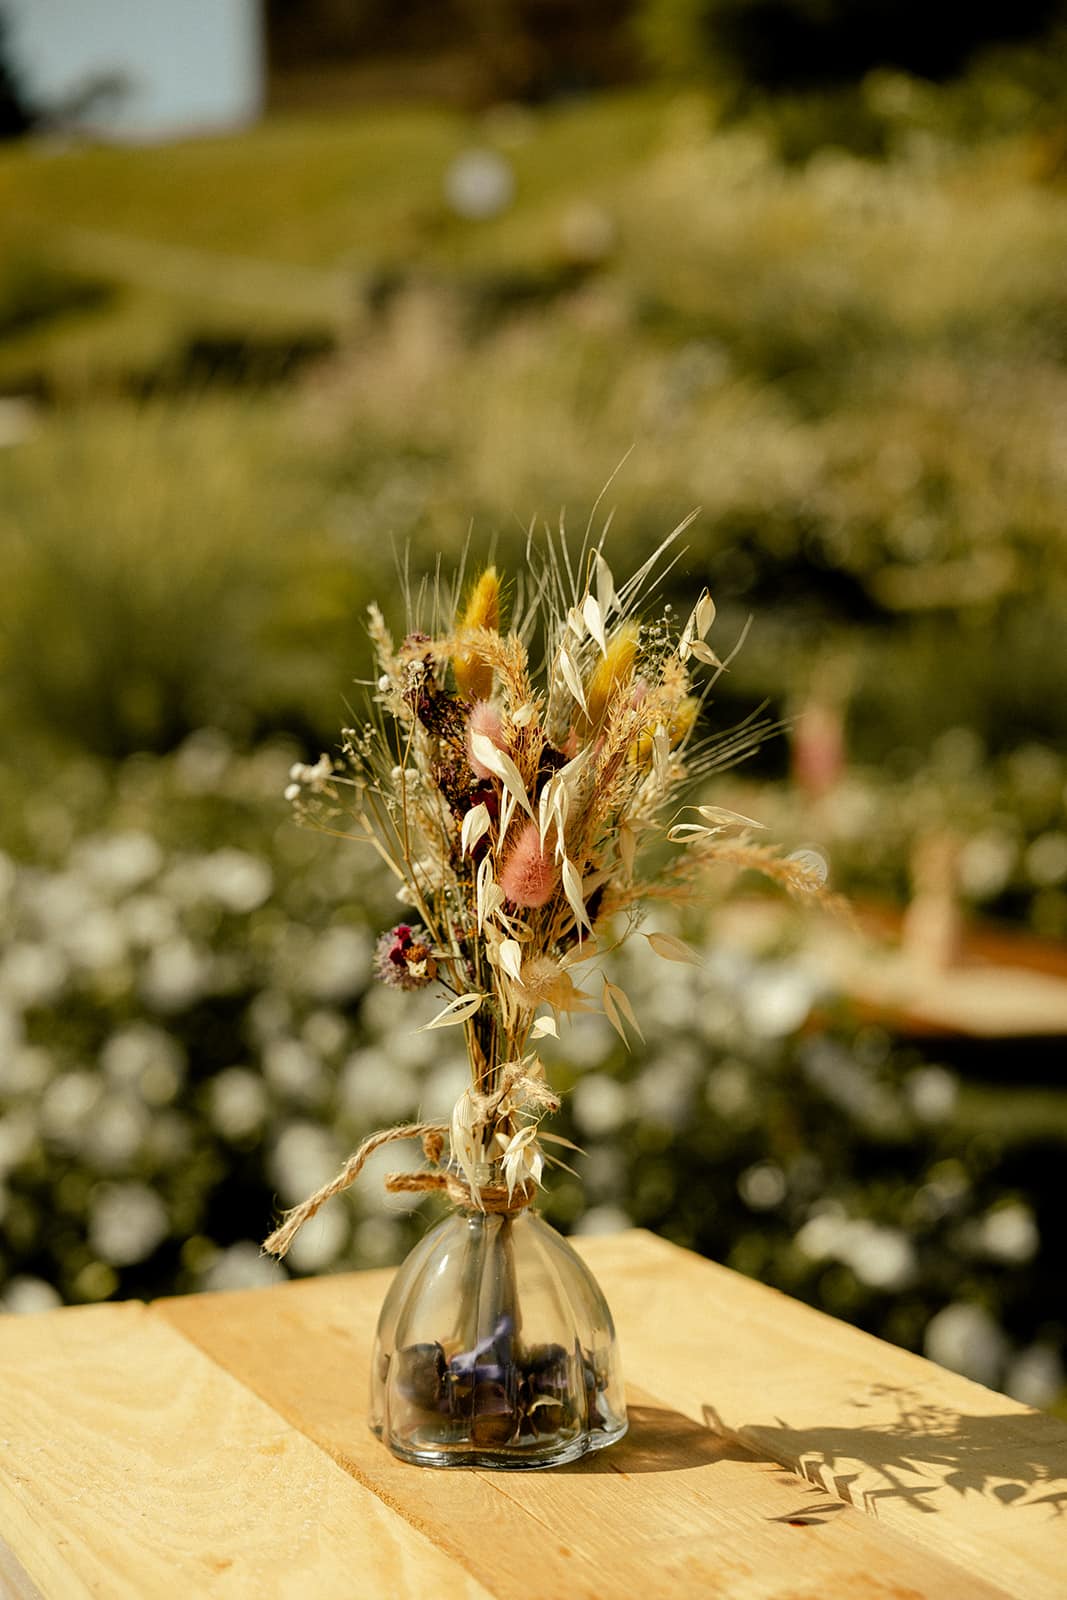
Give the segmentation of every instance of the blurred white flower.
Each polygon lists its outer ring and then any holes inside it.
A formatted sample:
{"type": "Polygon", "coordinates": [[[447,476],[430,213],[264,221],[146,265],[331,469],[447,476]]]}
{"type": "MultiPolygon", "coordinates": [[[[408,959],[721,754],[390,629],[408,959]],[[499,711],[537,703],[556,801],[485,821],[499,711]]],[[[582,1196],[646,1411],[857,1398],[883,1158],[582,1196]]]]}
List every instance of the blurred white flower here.
{"type": "Polygon", "coordinates": [[[1043,887],[1055,886],[1067,879],[1067,833],[1060,831],[1047,831],[1036,838],[1028,848],[1025,857],[1025,869],[1032,882],[1043,887]]]}
{"type": "Polygon", "coordinates": [[[273,872],[268,862],[249,852],[233,848],[223,848],[208,854],[183,856],[170,867],[163,881],[163,890],[179,904],[190,907],[202,904],[216,905],[235,914],[246,914],[262,906],[273,891],[273,872]]]}
{"type": "Polygon", "coordinates": [[[575,1086],[572,1098],[573,1112],[576,1124],[583,1134],[593,1137],[602,1137],[617,1132],[633,1115],[633,1096],[628,1086],[602,1073],[592,1073],[582,1077],[575,1086]]]}
{"type": "Polygon", "coordinates": [[[204,862],[204,897],[212,899],[234,914],[247,914],[261,907],[271,895],[273,888],[273,872],[266,861],[245,851],[230,848],[214,851],[204,862]]]}
{"type": "Polygon", "coordinates": [[[738,1190],[742,1199],[749,1208],[755,1210],[770,1210],[782,1203],[787,1193],[786,1178],[780,1167],[771,1162],[762,1162],[747,1168],[738,1178],[738,1190]]]}
{"type": "Polygon", "coordinates": [[[349,1055],[340,1078],[341,1102],[346,1111],[356,1120],[386,1124],[405,1120],[414,1112],[419,1099],[419,1087],[414,1077],[407,1071],[395,1064],[387,1052],[374,1048],[366,1048],[349,1055]]]}
{"type": "Polygon", "coordinates": [[[382,1266],[391,1265],[397,1261],[403,1249],[403,1236],[397,1223],[385,1217],[371,1217],[359,1223],[354,1232],[353,1239],[356,1253],[360,1261],[368,1266],[382,1266]]]}
{"type": "Polygon", "coordinates": [[[169,1224],[166,1208],[158,1195],[142,1183],[104,1184],[94,1191],[90,1204],[88,1237],[91,1248],[102,1261],[117,1267],[129,1265],[145,1260],[169,1234],[169,1224]]]}
{"type": "Polygon", "coordinates": [[[438,1118],[448,1120],[457,1100],[469,1082],[470,1074],[466,1059],[457,1055],[454,1059],[441,1061],[421,1083],[420,1114],[428,1119],[438,1118]]]}
{"type": "Polygon", "coordinates": [[[321,1060],[300,1039],[280,1038],[269,1041],[264,1047],[262,1054],[263,1073],[270,1085],[282,1094],[294,1099],[305,1101],[316,1099],[325,1089],[326,1081],[321,1060]]]}
{"type": "Polygon", "coordinates": [[[1015,840],[1004,831],[989,829],[974,836],[963,845],[958,858],[957,868],[960,885],[964,893],[974,900],[981,901],[993,898],[1003,890],[1009,882],[1016,860],[1018,848],[1015,840]]]}
{"type": "Polygon", "coordinates": [[[145,1142],[144,1151],[146,1158],[163,1165],[174,1167],[188,1158],[193,1144],[193,1129],[189,1118],[175,1111],[165,1111],[154,1114],[150,1120],[145,1142]]]}
{"type": "Polygon", "coordinates": [[[0,1048],[0,1095],[15,1096],[40,1093],[55,1071],[55,1065],[47,1050],[41,1046],[27,1046],[22,1048],[15,1048],[6,1053],[0,1048]]]}
{"type": "Polygon", "coordinates": [[[897,1291],[906,1288],[914,1281],[917,1265],[914,1248],[908,1236],[902,1230],[857,1219],[851,1225],[839,1253],[841,1258],[852,1270],[860,1281],[871,1288],[887,1291],[897,1291]]]}
{"type": "Polygon", "coordinates": [[[37,1130],[34,1117],[28,1109],[7,1110],[0,1122],[0,1179],[20,1165],[32,1151],[37,1141],[37,1130]]]}
{"type": "Polygon", "coordinates": [[[1015,1265],[1021,1265],[1033,1259],[1040,1247],[1040,1236],[1034,1216],[1029,1206],[1020,1201],[1000,1206],[986,1214],[977,1225],[976,1241],[980,1252],[996,1260],[1015,1265]]]}
{"type": "Polygon", "coordinates": [[[6,1312],[16,1314],[36,1314],[53,1310],[61,1305],[61,1297],[52,1285],[39,1278],[27,1275],[16,1275],[10,1279],[0,1296],[0,1306],[6,1312]]]}
{"type": "Polygon", "coordinates": [[[425,1164],[422,1150],[417,1142],[405,1141],[378,1148],[366,1161],[360,1180],[366,1196],[380,1196],[374,1203],[387,1212],[406,1212],[415,1209],[425,1197],[419,1192],[390,1193],[384,1189],[384,1179],[390,1172],[411,1172],[422,1168],[425,1164]]]}
{"type": "Polygon", "coordinates": [[[1048,1409],[1059,1399],[1067,1383],[1067,1376],[1059,1351],[1052,1345],[1037,1343],[1026,1348],[1010,1360],[1004,1382],[1004,1389],[1008,1395],[1024,1404],[1040,1409],[1048,1409]]]}
{"type": "Polygon", "coordinates": [[[778,964],[755,971],[741,991],[743,1015],[748,1028],[757,1038],[777,1039],[786,1037],[798,1030],[807,1019],[819,989],[810,976],[794,965],[778,964]]]}
{"type": "Polygon", "coordinates": [[[175,773],[180,786],[190,793],[211,793],[221,784],[232,755],[232,748],[228,737],[217,729],[207,728],[193,731],[180,747],[175,756],[175,773]]]}
{"type": "Polygon", "coordinates": [[[14,1010],[0,1003],[0,1061],[12,1055],[22,1044],[24,1037],[24,1026],[22,1017],[14,1010]]]}
{"type": "Polygon", "coordinates": [[[452,162],[445,175],[444,190],[447,203],[457,215],[467,220],[488,220],[506,210],[514,198],[515,180],[510,162],[501,154],[489,148],[472,148],[461,153],[452,162]]]}
{"type": "Polygon", "coordinates": [[[212,963],[209,953],[199,949],[185,938],[174,938],[154,948],[150,953],[140,977],[141,994],[149,1006],[164,1013],[181,1011],[190,1007],[208,991],[212,974],[212,963]]]}
{"type": "Polygon", "coordinates": [[[331,1057],[341,1050],[348,1038],[348,1025],[343,1015],[333,1010],[320,1009],[313,1012],[306,1018],[301,1032],[303,1041],[314,1051],[322,1057],[331,1057]]]}
{"type": "Polygon", "coordinates": [[[655,1059],[638,1074],[631,1086],[638,1117],[667,1127],[680,1128],[690,1116],[696,1082],[700,1072],[699,1063],[679,1044],[678,1053],[664,1059],[655,1059]]]}
{"type": "Polygon", "coordinates": [[[817,1211],[807,1219],[795,1235],[794,1243],[799,1250],[811,1260],[816,1262],[835,1258],[844,1241],[849,1225],[849,1220],[840,1205],[830,1202],[822,1204],[817,1211]]]}
{"type": "Polygon", "coordinates": [[[0,961],[0,994],[18,1009],[42,1008],[53,1004],[62,992],[69,973],[69,964],[62,951],[52,944],[17,942],[10,944],[0,961]]]}
{"type": "Polygon", "coordinates": [[[42,1099],[40,1113],[42,1130],[46,1136],[66,1145],[77,1145],[83,1136],[87,1121],[94,1111],[102,1095],[102,1084],[95,1074],[83,1070],[64,1073],[49,1084],[42,1099]]]}
{"type": "Polygon", "coordinates": [[[616,1049],[619,1040],[605,1017],[598,1015],[576,1014],[571,1020],[566,1034],[568,1059],[578,1067],[597,1067],[616,1049]]]}
{"type": "Polygon", "coordinates": [[[118,1030],[110,1036],[101,1049],[100,1064],[106,1076],[116,1084],[136,1088],[150,1104],[163,1104],[172,1099],[183,1081],[186,1065],[184,1049],[176,1038],[154,1024],[138,1020],[118,1030]]]}
{"type": "Polygon", "coordinates": [[[285,1206],[293,1205],[331,1179],[337,1171],[342,1155],[337,1142],[325,1128],[309,1122],[292,1122],[281,1132],[270,1155],[269,1166],[271,1180],[278,1191],[285,1206]]]}
{"type": "Polygon", "coordinates": [[[61,939],[70,928],[76,925],[96,908],[98,902],[86,883],[71,872],[46,873],[30,870],[22,875],[20,891],[33,922],[48,934],[61,939]]]}
{"type": "Polygon", "coordinates": [[[115,833],[101,833],[82,838],[71,854],[71,866],[96,888],[107,894],[120,897],[139,887],[156,874],[162,866],[163,856],[159,845],[151,836],[142,832],[131,831],[115,833]]]}
{"type": "Polygon", "coordinates": [[[322,1271],[336,1261],[346,1247],[350,1233],[349,1212],[344,1206],[326,1206],[298,1234],[288,1254],[288,1262],[297,1272],[310,1273],[322,1271]]]}
{"type": "Polygon", "coordinates": [[[959,1086],[957,1077],[945,1068],[934,1065],[918,1067],[908,1074],[905,1087],[908,1098],[914,1112],[922,1121],[932,1123],[945,1121],[954,1113],[958,1099],[959,1086]]]}
{"type": "Polygon", "coordinates": [[[942,1309],[928,1323],[924,1337],[924,1352],[929,1359],[989,1387],[997,1386],[1008,1352],[1007,1338],[987,1310],[979,1305],[967,1302],[955,1302],[942,1309]]]}
{"type": "Polygon", "coordinates": [[[236,1291],[266,1287],[284,1280],[286,1275],[279,1262],[261,1254],[258,1243],[249,1240],[239,1242],[220,1251],[202,1276],[202,1289],[209,1291],[236,1291]]]}
{"type": "Polygon", "coordinates": [[[125,1095],[107,1095],[86,1125],[82,1151],[97,1168],[114,1170],[129,1166],[141,1149],[147,1132],[148,1114],[145,1106],[125,1095]]]}
{"type": "Polygon", "coordinates": [[[126,957],[127,949],[123,926],[118,916],[110,908],[98,907],[89,910],[55,936],[62,945],[73,964],[89,972],[97,972],[118,966],[126,957]]]}
{"type": "Polygon", "coordinates": [[[164,943],[176,934],[178,926],[177,914],[171,902],[159,894],[143,893],[132,896],[121,904],[119,911],[120,920],[128,941],[138,948],[149,947],[164,943]]]}
{"type": "Polygon", "coordinates": [[[266,1090],[260,1077],[247,1068],[234,1066],[223,1070],[214,1077],[209,1087],[208,1098],[209,1116],[216,1129],[227,1139],[242,1139],[258,1131],[265,1120],[269,1104],[266,1090]]]}
{"type": "Polygon", "coordinates": [[[341,1004],[359,995],[369,982],[371,968],[372,948],[370,937],[363,929],[342,925],[327,930],[313,942],[303,959],[298,981],[304,992],[314,999],[329,1004],[341,1004]]]}
{"type": "Polygon", "coordinates": [[[290,1028],[292,1020],[292,1008],[288,997],[277,989],[263,989],[250,1003],[246,1014],[253,1040],[260,1045],[286,1032],[290,1028]]]}
{"type": "Polygon", "coordinates": [[[634,1224],[629,1215],[620,1208],[612,1205],[600,1205],[585,1211],[576,1224],[574,1230],[576,1234],[589,1236],[613,1234],[631,1228],[634,1224]]]}
{"type": "Polygon", "coordinates": [[[751,1110],[754,1104],[748,1069],[739,1061],[725,1061],[709,1073],[705,1088],[705,1098],[708,1108],[716,1115],[728,1120],[751,1110]]]}
{"type": "Polygon", "coordinates": [[[918,1262],[911,1241],[902,1230],[876,1223],[868,1219],[849,1219],[838,1206],[826,1205],[808,1219],[795,1236],[794,1245],[812,1260],[836,1259],[849,1267],[860,1282],[873,1289],[893,1291],[908,1287],[914,1280],[918,1262]]]}

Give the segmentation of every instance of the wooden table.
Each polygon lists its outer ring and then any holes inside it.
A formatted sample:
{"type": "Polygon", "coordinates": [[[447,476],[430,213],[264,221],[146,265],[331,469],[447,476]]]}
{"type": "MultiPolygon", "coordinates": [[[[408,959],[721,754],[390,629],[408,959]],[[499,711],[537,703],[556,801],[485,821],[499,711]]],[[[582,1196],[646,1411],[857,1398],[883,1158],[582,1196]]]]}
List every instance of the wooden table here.
{"type": "Polygon", "coordinates": [[[1067,1427],[641,1232],[581,1244],[614,1306],[629,1385],[631,1434],[616,1448],[551,1472],[430,1471],[397,1463],[366,1429],[364,1392],[375,1323],[388,1272],[327,1277],[251,1292],[111,1305],[0,1319],[0,1593],[7,1598],[294,1597],[311,1600],[660,1600],[757,1600],[991,1600],[1065,1600],[1067,1583],[1067,1427]]]}

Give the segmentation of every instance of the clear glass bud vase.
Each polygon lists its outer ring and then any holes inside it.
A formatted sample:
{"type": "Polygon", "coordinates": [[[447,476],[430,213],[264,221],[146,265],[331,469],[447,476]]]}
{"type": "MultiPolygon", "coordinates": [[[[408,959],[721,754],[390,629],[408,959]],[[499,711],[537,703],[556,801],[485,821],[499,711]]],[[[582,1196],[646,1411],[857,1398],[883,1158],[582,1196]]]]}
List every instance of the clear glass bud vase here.
{"type": "Polygon", "coordinates": [[[371,1379],[370,1426],[399,1458],[430,1466],[545,1467],[568,1462],[620,1439],[628,1425],[612,1316],[594,1277],[569,1244],[537,1214],[529,1210],[503,1215],[460,1209],[436,1226],[409,1255],[392,1283],[380,1314],[371,1379]]]}

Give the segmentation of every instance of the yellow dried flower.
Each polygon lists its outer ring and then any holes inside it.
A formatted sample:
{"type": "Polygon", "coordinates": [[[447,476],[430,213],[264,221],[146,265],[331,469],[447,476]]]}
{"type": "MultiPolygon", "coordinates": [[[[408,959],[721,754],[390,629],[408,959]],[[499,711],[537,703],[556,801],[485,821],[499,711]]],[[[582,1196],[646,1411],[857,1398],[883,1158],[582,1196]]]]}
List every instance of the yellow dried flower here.
{"type": "MultiPolygon", "coordinates": [[[[475,629],[498,630],[500,618],[500,582],[495,566],[489,566],[481,575],[471,593],[460,624],[460,630],[475,629]]],[[[493,686],[493,670],[479,652],[455,656],[453,664],[457,689],[466,699],[485,700],[491,695],[493,686]]]]}
{"type": "MultiPolygon", "coordinates": [[[[671,711],[665,722],[672,749],[681,743],[692,730],[699,710],[699,702],[695,697],[687,696],[671,711]]],[[[654,728],[650,727],[640,735],[631,748],[631,757],[643,766],[651,762],[654,728]]]]}
{"type": "Polygon", "coordinates": [[[590,722],[595,728],[604,720],[617,690],[631,676],[637,652],[638,629],[635,624],[627,623],[617,630],[608,644],[606,652],[598,662],[586,687],[586,699],[590,722]]]}

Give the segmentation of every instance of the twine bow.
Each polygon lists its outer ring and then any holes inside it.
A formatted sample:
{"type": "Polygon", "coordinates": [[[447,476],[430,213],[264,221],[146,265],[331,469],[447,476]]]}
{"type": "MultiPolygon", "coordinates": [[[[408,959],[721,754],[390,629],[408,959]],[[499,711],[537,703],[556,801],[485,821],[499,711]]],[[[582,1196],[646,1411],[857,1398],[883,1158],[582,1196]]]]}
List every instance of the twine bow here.
{"type": "MultiPolygon", "coordinates": [[[[514,1214],[530,1206],[536,1185],[522,1184],[510,1189],[503,1184],[471,1185],[451,1169],[440,1166],[448,1127],[436,1121],[396,1125],[368,1136],[334,1177],[299,1204],[285,1212],[279,1225],[263,1243],[263,1251],[280,1259],[286,1255],[300,1229],[330,1199],[352,1186],[368,1159],[378,1149],[397,1140],[420,1139],[430,1168],[424,1171],[391,1173],[384,1179],[387,1192],[446,1191],[454,1203],[492,1214],[514,1214]]],[[[467,1090],[475,1125],[492,1124],[507,1100],[541,1114],[559,1109],[559,1100],[541,1079],[525,1075],[522,1062],[513,1062],[503,1067],[497,1088],[485,1096],[472,1089],[467,1090]]]]}

